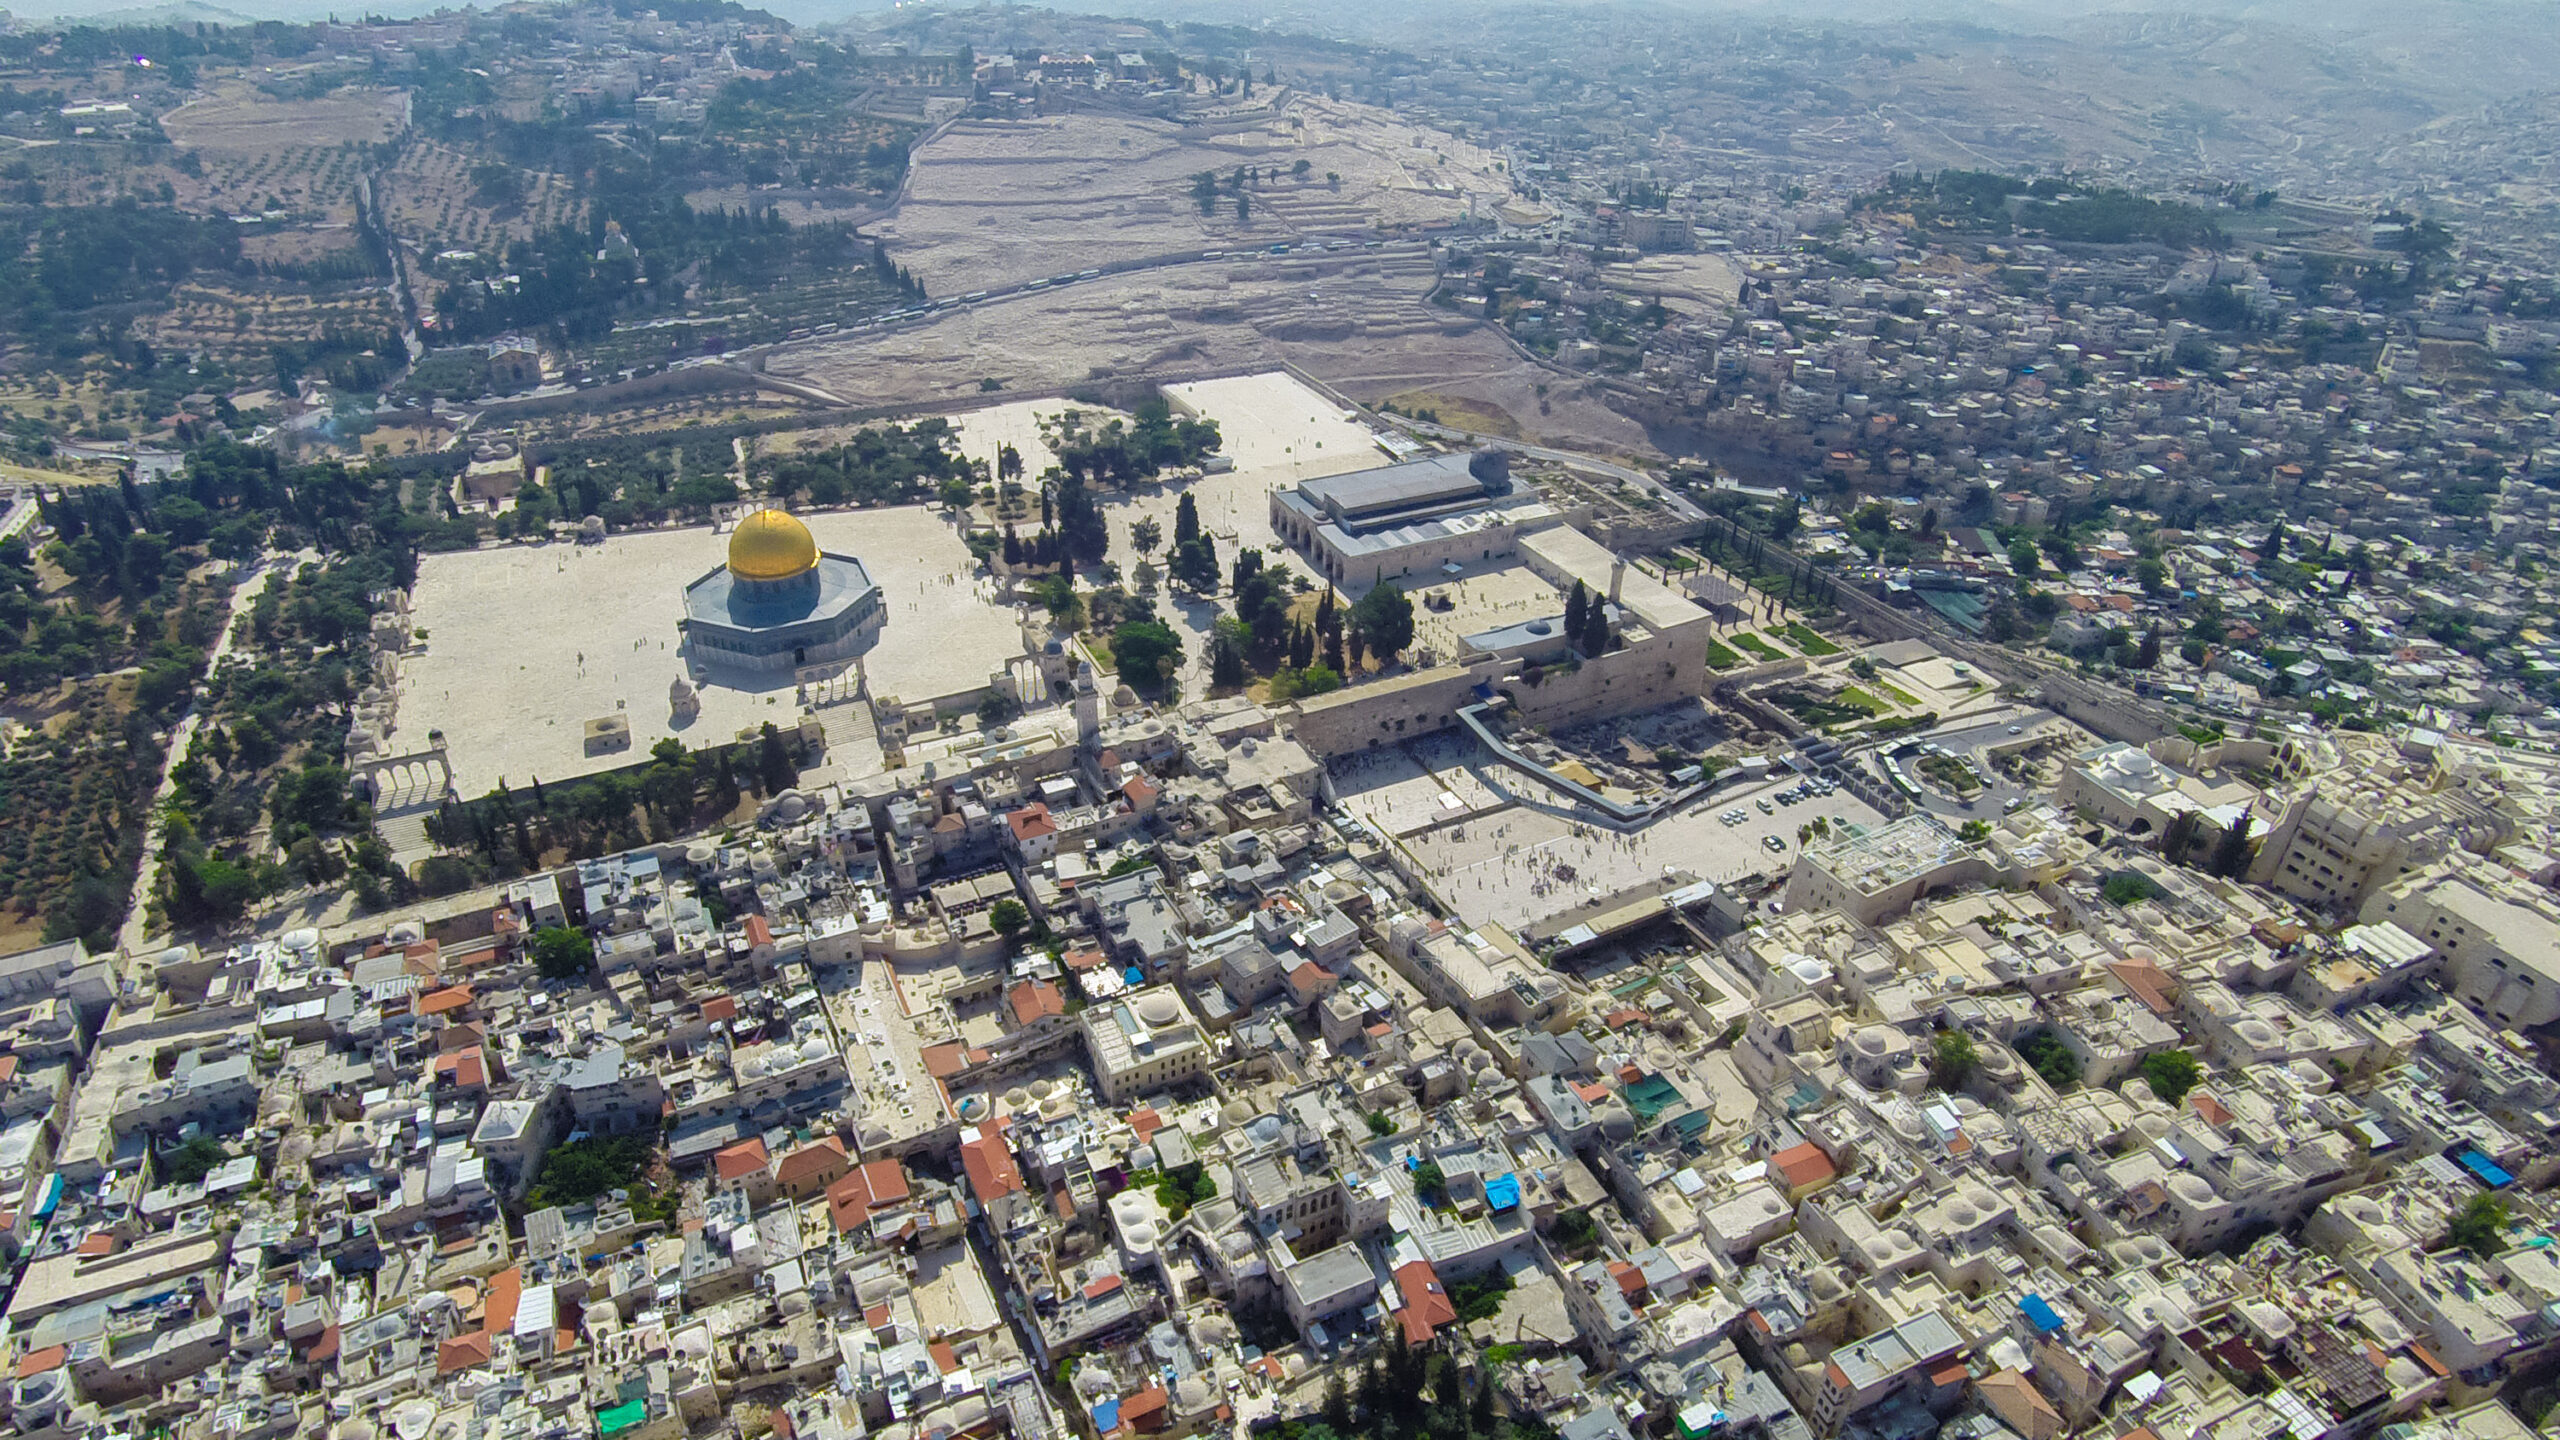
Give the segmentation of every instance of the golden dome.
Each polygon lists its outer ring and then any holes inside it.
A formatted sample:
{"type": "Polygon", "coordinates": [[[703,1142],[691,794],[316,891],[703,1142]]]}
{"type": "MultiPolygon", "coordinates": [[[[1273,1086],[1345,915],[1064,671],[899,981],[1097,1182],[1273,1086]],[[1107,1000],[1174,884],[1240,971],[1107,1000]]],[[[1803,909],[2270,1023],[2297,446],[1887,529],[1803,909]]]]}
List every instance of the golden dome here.
{"type": "Polygon", "coordinates": [[[790,515],[777,509],[764,509],[750,515],[738,524],[729,543],[728,568],[740,579],[780,581],[815,570],[819,560],[818,547],[806,525],[790,515]]]}

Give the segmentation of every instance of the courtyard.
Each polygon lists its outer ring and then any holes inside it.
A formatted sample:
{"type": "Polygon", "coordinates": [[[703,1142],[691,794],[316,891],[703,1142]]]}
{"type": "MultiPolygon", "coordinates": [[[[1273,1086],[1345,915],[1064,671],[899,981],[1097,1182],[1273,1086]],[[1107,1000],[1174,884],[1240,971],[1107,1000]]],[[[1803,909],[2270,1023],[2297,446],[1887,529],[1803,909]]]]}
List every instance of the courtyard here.
{"type": "Polygon", "coordinates": [[[1543,788],[1491,761],[1469,741],[1439,737],[1401,748],[1403,763],[1373,755],[1336,769],[1333,781],[1346,807],[1401,842],[1439,898],[1465,922],[1520,928],[1604,906],[1618,893],[1676,870],[1725,885],[1755,874],[1781,875],[1793,866],[1801,828],[1820,818],[1832,825],[1880,825],[1884,816],[1844,790],[1785,806],[1773,797],[1799,783],[1792,773],[1722,786],[1674,814],[1630,833],[1590,824],[1562,812],[1543,788]],[[1747,818],[1730,827],[1717,817],[1739,807],[1747,818]],[[1773,813],[1762,814],[1756,802],[1769,797],[1773,813]],[[1767,848],[1773,835],[1784,848],[1767,848]]]}
{"type": "MultiPolygon", "coordinates": [[[[598,545],[511,545],[423,557],[412,601],[412,623],[426,634],[422,651],[402,661],[396,744],[423,746],[430,729],[445,735],[458,793],[477,797],[498,785],[565,779],[635,763],[670,735],[697,747],[769,721],[786,727],[799,719],[797,696],[787,674],[750,689],[717,684],[700,687],[700,713],[680,723],[670,708],[670,686],[687,671],[679,649],[683,586],[725,561],[726,533],[697,527],[617,535],[598,545]],[[589,756],[583,739],[586,721],[619,715],[630,727],[629,747],[589,756]]],[[[872,693],[915,701],[978,687],[1025,649],[1016,611],[997,602],[956,530],[938,509],[915,506],[802,515],[821,547],[860,558],[880,591],[888,619],[879,642],[861,660],[872,693]]]]}

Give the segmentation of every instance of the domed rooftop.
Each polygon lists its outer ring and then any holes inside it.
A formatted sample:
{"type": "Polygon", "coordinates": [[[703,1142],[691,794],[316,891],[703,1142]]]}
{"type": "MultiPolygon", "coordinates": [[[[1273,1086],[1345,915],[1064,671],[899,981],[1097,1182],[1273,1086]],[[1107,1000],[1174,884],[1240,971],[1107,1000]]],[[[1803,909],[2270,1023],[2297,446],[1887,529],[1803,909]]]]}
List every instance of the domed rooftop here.
{"type": "Polygon", "coordinates": [[[764,509],[741,521],[730,538],[727,567],[739,578],[754,580],[781,580],[804,574],[817,568],[819,554],[816,542],[805,524],[781,510],[764,509]]]}

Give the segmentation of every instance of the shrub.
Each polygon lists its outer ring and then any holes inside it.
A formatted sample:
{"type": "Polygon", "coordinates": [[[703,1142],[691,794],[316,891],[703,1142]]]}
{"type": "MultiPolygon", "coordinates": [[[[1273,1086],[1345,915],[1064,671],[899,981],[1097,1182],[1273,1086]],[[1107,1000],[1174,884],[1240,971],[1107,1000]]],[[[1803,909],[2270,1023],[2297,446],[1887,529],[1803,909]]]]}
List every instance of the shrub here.
{"type": "Polygon", "coordinates": [[[2145,1057],[2140,1066],[2140,1074],[2158,1098],[2175,1108],[2201,1078],[2201,1066],[2189,1052],[2181,1049],[2159,1052],[2145,1057]]]}
{"type": "Polygon", "coordinates": [[[537,971],[548,980],[566,980],[579,978],[587,972],[593,961],[593,943],[582,930],[565,927],[544,927],[536,932],[532,946],[537,971]]]}
{"type": "Polygon", "coordinates": [[[2121,908],[2159,897],[2165,893],[2155,881],[2140,872],[2127,870],[2117,872],[2107,877],[2103,885],[2103,894],[2110,903],[2121,908]]]}
{"type": "Polygon", "coordinates": [[[2059,1090],[2077,1082],[2082,1074],[2077,1057],[2051,1028],[2039,1028],[2020,1037],[2015,1046],[2017,1053],[2048,1083],[2059,1090]]]}
{"type": "Polygon", "coordinates": [[[162,1179],[173,1186],[199,1183],[214,1168],[230,1158],[223,1146],[211,1137],[199,1136],[162,1156],[158,1165],[162,1179]]]}
{"type": "Polygon", "coordinates": [[[1978,1052],[1970,1037],[1961,1030],[1938,1031],[1932,1040],[1933,1072],[1939,1087],[1947,1089],[1959,1088],[1978,1066],[1978,1052]]]}

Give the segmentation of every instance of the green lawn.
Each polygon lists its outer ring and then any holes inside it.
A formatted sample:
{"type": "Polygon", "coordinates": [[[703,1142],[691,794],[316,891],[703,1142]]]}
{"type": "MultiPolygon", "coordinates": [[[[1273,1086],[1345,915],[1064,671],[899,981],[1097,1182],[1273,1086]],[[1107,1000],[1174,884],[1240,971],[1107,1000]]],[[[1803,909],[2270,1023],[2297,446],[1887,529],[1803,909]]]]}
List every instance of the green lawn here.
{"type": "Polygon", "coordinates": [[[1801,622],[1789,622],[1783,629],[1784,635],[1805,655],[1818,658],[1839,654],[1841,648],[1801,622]]]}
{"type": "Polygon", "coordinates": [[[1879,682],[1878,687],[1903,706],[1916,708],[1920,703],[1916,697],[1901,689],[1888,683],[1879,682]]]}
{"type": "Polygon", "coordinates": [[[1756,636],[1747,632],[1738,632],[1731,637],[1734,644],[1763,662],[1772,662],[1787,658],[1784,654],[1774,649],[1756,636]]]}
{"type": "Polygon", "coordinates": [[[1726,669],[1736,667],[1740,662],[1740,656],[1733,650],[1716,641],[1710,640],[1706,650],[1706,663],[1713,669],[1726,669]]]}
{"type": "Polygon", "coordinates": [[[1851,686],[1840,692],[1837,698],[1839,703],[1857,708],[1872,716],[1881,717],[1891,708],[1875,696],[1856,686],[1851,686]]]}

